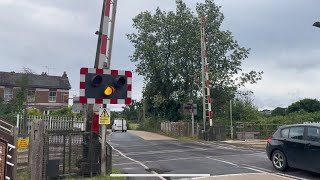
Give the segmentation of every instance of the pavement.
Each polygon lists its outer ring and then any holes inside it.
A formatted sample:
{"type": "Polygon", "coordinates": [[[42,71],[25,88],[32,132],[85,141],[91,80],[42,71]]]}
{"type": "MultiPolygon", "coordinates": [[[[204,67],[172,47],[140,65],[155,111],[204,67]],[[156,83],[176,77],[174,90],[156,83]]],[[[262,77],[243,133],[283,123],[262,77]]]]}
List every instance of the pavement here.
{"type": "Polygon", "coordinates": [[[243,147],[236,146],[229,143],[212,142],[206,143],[199,142],[181,141],[165,136],[147,132],[137,131],[129,131],[127,132],[121,132],[111,133],[108,140],[109,144],[113,146],[113,168],[120,170],[129,176],[141,176],[139,177],[129,177],[128,180],[133,180],[184,179],[200,179],[204,180],[208,179],[221,180],[250,180],[256,179],[267,180],[299,179],[303,180],[308,179],[313,180],[320,179],[320,175],[310,172],[292,169],[286,172],[280,172],[275,170],[272,165],[263,149],[243,147]]]}

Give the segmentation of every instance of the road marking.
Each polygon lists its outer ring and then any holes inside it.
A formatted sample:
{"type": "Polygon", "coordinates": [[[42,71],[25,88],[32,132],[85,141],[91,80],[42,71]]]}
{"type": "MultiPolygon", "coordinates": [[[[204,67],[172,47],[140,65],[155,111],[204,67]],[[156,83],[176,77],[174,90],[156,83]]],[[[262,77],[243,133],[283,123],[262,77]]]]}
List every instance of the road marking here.
{"type": "MultiPolygon", "coordinates": [[[[148,168],[149,170],[149,167],[145,165],[139,161],[138,161],[127,156],[120,151],[116,149],[112,146],[111,146],[113,150],[117,151],[119,154],[128,159],[139,164],[147,170],[148,168]]],[[[166,180],[166,179],[159,175],[157,176],[155,176],[161,179],[162,180],[166,180]]],[[[158,173],[154,171],[149,171],[154,174],[158,174],[158,173]]]]}
{"type": "Polygon", "coordinates": [[[198,176],[205,177],[210,177],[210,174],[112,174],[109,176],[114,177],[156,177],[160,176],[165,177],[200,177],[198,176]]]}
{"type": "Polygon", "coordinates": [[[240,165],[253,168],[264,171],[271,173],[275,172],[274,171],[263,168],[249,165],[245,164],[242,164],[240,165]]]}
{"type": "Polygon", "coordinates": [[[302,178],[295,176],[285,174],[281,173],[275,173],[269,170],[267,170],[267,171],[262,168],[259,168],[255,167],[242,164],[244,166],[240,166],[234,162],[235,163],[227,161],[213,158],[209,157],[207,157],[207,158],[218,161],[228,164],[242,168],[248,169],[254,171],[261,173],[270,174],[274,175],[275,176],[281,177],[289,179],[296,179],[303,180],[307,180],[309,179],[302,178]]]}
{"type": "Polygon", "coordinates": [[[194,149],[190,149],[184,150],[186,149],[170,150],[154,151],[137,152],[128,153],[126,154],[132,156],[141,155],[156,154],[171,153],[189,152],[194,151],[212,151],[212,149],[200,148],[192,148],[194,149]]]}
{"type": "Polygon", "coordinates": [[[209,157],[206,158],[210,159],[221,162],[235,166],[239,167],[238,166],[238,165],[231,162],[226,161],[222,160],[209,157]]]}
{"type": "MultiPolygon", "coordinates": [[[[161,160],[149,161],[142,161],[142,163],[146,163],[159,162],[173,161],[186,160],[201,159],[208,158],[206,157],[195,157],[191,158],[184,158],[168,159],[161,160]]],[[[121,163],[117,164],[112,164],[115,165],[122,165],[137,164],[135,163],[121,163]]]]}
{"type": "MultiPolygon", "coordinates": [[[[262,175],[265,173],[241,173],[237,174],[230,174],[220,175],[208,176],[211,178],[226,177],[238,176],[249,175],[262,175]]],[[[196,178],[191,178],[192,180],[195,179],[195,180],[198,179],[202,179],[207,178],[209,177],[198,177],[196,178]]],[[[188,180],[186,179],[179,179],[182,180],[188,180]]]]}
{"type": "Polygon", "coordinates": [[[287,177],[292,179],[305,180],[309,180],[309,179],[298,177],[286,174],[280,173],[278,173],[274,174],[282,177],[287,177]]]}
{"type": "Polygon", "coordinates": [[[255,168],[249,167],[242,167],[246,169],[247,169],[258,172],[263,173],[268,173],[270,172],[263,171],[255,168]]]}

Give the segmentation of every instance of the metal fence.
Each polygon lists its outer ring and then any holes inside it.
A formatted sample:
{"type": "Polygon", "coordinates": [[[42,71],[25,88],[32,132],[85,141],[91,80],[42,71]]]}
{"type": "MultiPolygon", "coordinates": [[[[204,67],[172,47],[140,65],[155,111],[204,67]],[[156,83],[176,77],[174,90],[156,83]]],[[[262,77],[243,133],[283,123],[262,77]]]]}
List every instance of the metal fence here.
{"type": "MultiPolygon", "coordinates": [[[[200,138],[201,139],[212,141],[214,140],[218,141],[222,141],[226,139],[226,126],[222,126],[216,125],[212,127],[208,125],[206,125],[206,130],[207,131],[203,132],[203,124],[197,123],[195,123],[194,132],[194,136],[196,136],[200,138]]],[[[190,122],[162,122],[161,125],[161,131],[177,136],[192,136],[192,126],[190,122]]]]}
{"type": "Polygon", "coordinates": [[[304,122],[304,124],[312,124],[310,125],[314,124],[319,125],[320,123],[320,122],[304,122]]]}
{"type": "Polygon", "coordinates": [[[22,115],[17,115],[17,126],[19,130],[19,134],[20,133],[24,132],[24,128],[26,128],[26,134],[29,134],[31,130],[31,125],[33,120],[38,119],[40,119],[44,121],[45,130],[46,129],[61,129],[78,128],[82,130],[84,130],[84,126],[83,119],[81,118],[67,117],[47,116],[28,116],[26,117],[22,115]],[[26,124],[26,126],[23,125],[26,124]]]}
{"type": "Polygon", "coordinates": [[[70,130],[47,130],[45,134],[44,157],[44,161],[46,169],[44,177],[48,179],[61,178],[69,176],[92,176],[100,173],[100,164],[101,146],[99,141],[99,137],[95,134],[90,132],[85,132],[70,130]]]}
{"type": "Polygon", "coordinates": [[[161,131],[168,133],[170,133],[176,136],[190,136],[191,134],[191,123],[187,122],[162,122],[161,125],[161,131]]]}
{"type": "MultiPolygon", "coordinates": [[[[255,133],[256,137],[255,139],[265,139],[273,135],[274,133],[278,128],[282,124],[257,124],[253,122],[237,122],[236,124],[235,131],[236,129],[236,134],[240,135],[246,132],[251,133],[255,133]]],[[[238,139],[243,139],[239,137],[238,137],[238,139]]]]}

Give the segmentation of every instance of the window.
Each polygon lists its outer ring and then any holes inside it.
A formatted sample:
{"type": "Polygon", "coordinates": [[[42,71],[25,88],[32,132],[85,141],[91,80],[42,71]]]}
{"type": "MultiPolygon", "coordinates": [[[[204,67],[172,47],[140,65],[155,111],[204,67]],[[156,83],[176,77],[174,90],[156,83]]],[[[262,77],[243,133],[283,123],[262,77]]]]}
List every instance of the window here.
{"type": "Polygon", "coordinates": [[[281,138],[288,138],[289,134],[289,128],[284,128],[286,129],[281,130],[281,138]]]}
{"type": "Polygon", "coordinates": [[[13,89],[11,88],[5,88],[4,91],[4,101],[10,101],[13,97],[13,89]]]}
{"type": "Polygon", "coordinates": [[[304,131],[304,127],[291,127],[290,130],[289,134],[289,138],[294,139],[298,139],[302,140],[303,139],[304,131]]]}
{"type": "Polygon", "coordinates": [[[49,102],[56,102],[57,96],[57,92],[55,91],[50,91],[49,94],[49,102]]]}
{"type": "Polygon", "coordinates": [[[308,127],[307,140],[310,141],[315,141],[320,142],[320,128],[310,127],[308,127]]]}
{"type": "Polygon", "coordinates": [[[27,99],[28,103],[31,103],[35,102],[35,91],[33,90],[29,90],[28,92],[27,99]]]}

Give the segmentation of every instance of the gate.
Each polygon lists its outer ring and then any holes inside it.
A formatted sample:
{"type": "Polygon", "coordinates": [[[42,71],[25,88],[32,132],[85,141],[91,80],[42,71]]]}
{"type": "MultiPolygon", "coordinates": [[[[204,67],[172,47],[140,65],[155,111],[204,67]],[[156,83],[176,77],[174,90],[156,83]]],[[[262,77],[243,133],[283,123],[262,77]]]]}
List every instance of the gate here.
{"type": "Polygon", "coordinates": [[[63,178],[69,176],[90,176],[96,175],[100,173],[101,166],[100,165],[101,145],[99,141],[99,137],[97,134],[90,132],[82,132],[78,130],[72,129],[61,129],[59,130],[48,130],[45,132],[44,161],[46,165],[45,177],[48,179],[56,179],[63,178]]]}
{"type": "Polygon", "coordinates": [[[16,150],[17,132],[18,134],[17,128],[1,120],[0,121],[0,171],[0,180],[6,180],[15,179],[16,171],[16,150]]]}
{"type": "Polygon", "coordinates": [[[6,163],[5,165],[6,161],[6,148],[7,150],[6,142],[2,139],[0,139],[0,180],[4,180],[5,178],[5,171],[6,165],[5,167],[6,163]]]}

